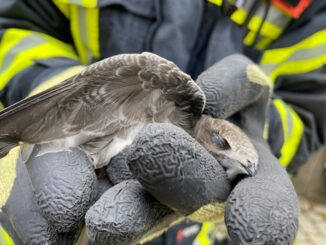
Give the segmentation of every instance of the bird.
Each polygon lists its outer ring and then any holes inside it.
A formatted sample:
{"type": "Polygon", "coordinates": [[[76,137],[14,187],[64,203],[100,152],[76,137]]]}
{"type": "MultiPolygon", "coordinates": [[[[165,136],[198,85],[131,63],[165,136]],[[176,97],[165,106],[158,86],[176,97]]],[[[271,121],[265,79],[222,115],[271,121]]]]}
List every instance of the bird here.
{"type": "Polygon", "coordinates": [[[11,149],[19,145],[27,147],[37,144],[41,147],[38,156],[48,153],[68,150],[73,147],[77,147],[84,151],[95,168],[100,168],[108,164],[112,158],[129,147],[136,136],[144,126],[150,123],[171,123],[182,128],[203,145],[209,153],[219,160],[226,171],[227,177],[231,180],[240,175],[254,176],[258,167],[258,155],[255,148],[248,137],[239,127],[224,119],[214,118],[208,115],[203,114],[206,99],[203,91],[190,76],[181,70],[176,64],[153,53],[143,52],[144,53],[121,54],[109,57],[88,66],[84,70],[53,87],[33,96],[24,99],[0,111],[0,158],[6,156],[11,149]]]}

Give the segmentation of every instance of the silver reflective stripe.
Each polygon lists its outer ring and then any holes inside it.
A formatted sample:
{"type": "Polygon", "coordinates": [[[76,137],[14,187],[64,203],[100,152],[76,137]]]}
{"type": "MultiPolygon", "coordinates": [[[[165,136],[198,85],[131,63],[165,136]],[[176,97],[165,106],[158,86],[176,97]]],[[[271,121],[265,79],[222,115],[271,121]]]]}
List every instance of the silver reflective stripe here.
{"type": "MultiPolygon", "coordinates": [[[[287,15],[277,8],[272,5],[273,6],[271,6],[265,21],[269,22],[269,23],[274,25],[280,28],[280,29],[284,29],[287,25],[291,19],[291,17],[287,15]]],[[[262,19],[263,19],[266,6],[267,3],[264,2],[263,4],[260,4],[255,14],[257,16],[262,19]]]]}
{"type": "Polygon", "coordinates": [[[265,9],[267,6],[265,2],[260,2],[256,11],[254,14],[256,16],[262,19],[264,15],[265,9]]]}
{"type": "Polygon", "coordinates": [[[326,53],[326,43],[325,45],[321,45],[313,48],[302,49],[297,51],[288,57],[286,61],[289,62],[289,61],[293,61],[308,60],[316,57],[320,55],[322,55],[326,53]]]}
{"type": "Polygon", "coordinates": [[[271,73],[278,65],[261,65],[262,70],[267,74],[270,75],[271,73]]]}
{"type": "Polygon", "coordinates": [[[78,7],[79,28],[80,37],[86,53],[88,62],[92,62],[92,60],[93,56],[89,47],[88,31],[90,31],[87,27],[87,21],[86,12],[88,11],[87,8],[82,7],[78,7]]]}
{"type": "MultiPolygon", "coordinates": [[[[288,62],[300,61],[309,60],[317,57],[326,53],[326,43],[325,45],[321,45],[313,48],[308,48],[299,50],[291,54],[283,63],[288,62]]],[[[268,64],[262,65],[263,70],[268,74],[269,74],[273,71],[280,65],[282,65],[282,63],[280,64],[272,64],[266,65],[268,64]]]]}
{"type": "Polygon", "coordinates": [[[253,6],[254,1],[252,0],[247,0],[243,1],[243,2],[241,6],[241,8],[247,11],[248,13],[249,9],[253,6]]]}
{"type": "Polygon", "coordinates": [[[267,21],[270,22],[275,25],[282,29],[284,29],[288,24],[291,20],[292,18],[284,13],[280,10],[277,8],[273,6],[271,6],[271,10],[270,10],[268,15],[267,17],[267,21]]]}
{"type": "Polygon", "coordinates": [[[292,134],[293,126],[293,121],[291,112],[287,106],[286,108],[286,115],[287,125],[288,129],[286,138],[290,138],[291,134],[292,134]]]}
{"type": "Polygon", "coordinates": [[[70,5],[71,4],[82,5],[83,3],[83,1],[81,0],[69,0],[70,5]]]}
{"type": "MultiPolygon", "coordinates": [[[[271,5],[267,16],[265,21],[269,22],[269,23],[278,27],[283,30],[287,25],[291,19],[292,18],[284,13],[284,12],[273,5],[271,5]]],[[[265,1],[261,1],[258,6],[256,11],[253,16],[259,17],[257,18],[263,19],[265,11],[266,6],[267,8],[267,4],[265,1]]],[[[245,0],[241,3],[240,8],[242,9],[248,14],[251,8],[252,8],[255,1],[253,0],[245,0]]]]}
{"type": "Polygon", "coordinates": [[[271,4],[265,1],[261,1],[247,0],[242,3],[239,9],[232,14],[231,17],[232,20],[239,24],[244,24],[249,13],[255,3],[257,3],[255,11],[248,22],[247,26],[246,26],[249,30],[243,41],[245,45],[250,46],[255,45],[255,48],[259,50],[263,50],[267,48],[271,43],[281,35],[291,20],[291,17],[287,15],[282,11],[271,4]],[[266,14],[267,8],[269,8],[267,13],[266,14]],[[262,25],[263,19],[264,21],[262,25]]]}
{"type": "Polygon", "coordinates": [[[19,55],[21,52],[37,46],[41,44],[46,42],[47,41],[40,36],[38,35],[29,35],[19,41],[14,47],[10,49],[10,51],[6,53],[6,54],[3,58],[3,62],[0,68],[0,73],[4,72],[12,63],[15,59],[17,55],[19,55]]]}

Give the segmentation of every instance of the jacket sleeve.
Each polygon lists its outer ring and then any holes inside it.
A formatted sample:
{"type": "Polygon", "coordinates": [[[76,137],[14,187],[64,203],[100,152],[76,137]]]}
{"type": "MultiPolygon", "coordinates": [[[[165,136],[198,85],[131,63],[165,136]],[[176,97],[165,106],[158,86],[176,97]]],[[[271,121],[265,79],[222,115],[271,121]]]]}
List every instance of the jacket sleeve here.
{"type": "Polygon", "coordinates": [[[0,0],[1,7],[0,10],[0,101],[5,107],[27,96],[32,90],[45,81],[52,79],[60,74],[59,78],[64,79],[68,74],[72,75],[82,68],[79,56],[75,50],[72,36],[70,32],[70,21],[54,3],[56,1],[30,0],[0,0]]]}
{"type": "Polygon", "coordinates": [[[310,16],[309,20],[302,21],[300,26],[298,22],[288,28],[280,39],[274,42],[270,48],[264,52],[260,62],[263,69],[269,76],[274,83],[274,87],[275,95],[273,99],[273,105],[270,113],[271,123],[269,132],[271,145],[274,151],[280,150],[280,160],[281,164],[287,167],[290,172],[295,171],[301,164],[305,162],[311,153],[325,144],[326,134],[326,65],[326,30],[322,23],[326,21],[326,11],[315,11],[318,12],[310,16]],[[281,130],[283,136],[275,140],[275,132],[281,130]],[[277,123],[273,122],[277,120],[281,122],[282,127],[277,127],[277,123]]]}

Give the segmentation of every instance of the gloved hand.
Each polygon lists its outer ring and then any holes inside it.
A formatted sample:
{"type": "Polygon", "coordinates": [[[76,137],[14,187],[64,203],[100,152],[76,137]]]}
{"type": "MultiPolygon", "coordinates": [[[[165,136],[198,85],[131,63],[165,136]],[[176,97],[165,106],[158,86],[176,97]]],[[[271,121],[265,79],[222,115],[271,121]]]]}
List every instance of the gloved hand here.
{"type": "MultiPolygon", "coordinates": [[[[268,93],[266,81],[250,61],[241,56],[230,56],[209,69],[198,78],[198,82],[205,92],[207,97],[206,113],[221,118],[228,118],[239,125],[250,137],[257,149],[259,156],[259,171],[255,177],[246,178],[237,183],[231,183],[227,180],[225,172],[218,160],[213,158],[202,146],[181,129],[168,124],[153,124],[146,127],[138,135],[125,158],[120,156],[113,159],[108,168],[110,178],[114,183],[113,188],[103,172],[96,174],[85,155],[76,149],[69,152],[54,153],[36,157],[38,149],[34,149],[32,156],[25,165],[18,158],[17,167],[14,171],[17,177],[2,209],[6,228],[12,236],[30,244],[58,244],[71,243],[78,235],[86,214],[86,225],[90,239],[99,244],[129,244],[144,241],[186,216],[196,220],[215,220],[220,218],[223,210],[221,204],[226,200],[225,219],[229,233],[235,244],[289,244],[293,241],[297,227],[298,208],[294,190],[284,169],[279,166],[262,137],[268,93]],[[125,166],[125,171],[120,171],[118,166],[125,166]],[[128,163],[131,174],[125,164],[128,163]]],[[[16,161],[17,156],[13,156],[11,152],[12,160],[16,161]]]]}
{"type": "Polygon", "coordinates": [[[92,166],[80,151],[76,150],[40,157],[33,157],[33,159],[25,164],[19,156],[19,148],[14,148],[7,157],[0,160],[1,172],[3,177],[1,180],[1,189],[3,190],[1,198],[1,210],[0,221],[2,226],[9,234],[15,244],[72,244],[77,239],[82,226],[85,213],[96,197],[96,188],[97,180],[92,166]],[[11,178],[15,178],[12,185],[8,185],[11,178]]]}
{"type": "Polygon", "coordinates": [[[247,134],[255,146],[259,156],[259,168],[256,176],[249,178],[245,178],[238,183],[233,189],[226,203],[225,216],[225,221],[233,244],[292,244],[298,227],[298,203],[295,191],[291,182],[285,170],[274,156],[266,142],[263,138],[265,122],[265,118],[269,113],[265,111],[269,108],[268,92],[267,88],[261,90],[261,94],[257,93],[258,96],[246,97],[248,86],[252,86],[252,82],[257,83],[269,80],[260,70],[247,59],[239,55],[235,55],[224,59],[224,64],[221,62],[212,67],[201,76],[198,80],[207,97],[207,103],[205,112],[216,117],[224,118],[228,118],[240,126],[247,134]],[[238,67],[231,72],[226,67],[238,67]],[[242,104],[238,101],[245,98],[249,98],[244,100],[242,104]]]}

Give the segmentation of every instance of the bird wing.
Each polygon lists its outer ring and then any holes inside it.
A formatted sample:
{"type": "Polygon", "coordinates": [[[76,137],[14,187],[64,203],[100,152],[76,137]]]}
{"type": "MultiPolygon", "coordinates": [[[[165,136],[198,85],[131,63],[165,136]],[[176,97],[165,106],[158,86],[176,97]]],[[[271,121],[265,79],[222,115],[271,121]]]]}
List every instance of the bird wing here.
{"type": "Polygon", "coordinates": [[[9,150],[20,142],[29,143],[42,143],[64,138],[69,138],[81,144],[98,137],[102,137],[109,134],[113,134],[120,129],[145,120],[150,121],[163,121],[169,118],[171,122],[189,125],[201,115],[205,102],[205,97],[202,91],[188,75],[184,73],[173,63],[151,53],[144,53],[140,54],[124,54],[111,57],[93,64],[88,67],[82,72],[43,92],[25,99],[5,109],[0,112],[0,157],[6,155],[9,150]]]}

